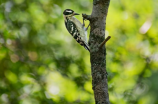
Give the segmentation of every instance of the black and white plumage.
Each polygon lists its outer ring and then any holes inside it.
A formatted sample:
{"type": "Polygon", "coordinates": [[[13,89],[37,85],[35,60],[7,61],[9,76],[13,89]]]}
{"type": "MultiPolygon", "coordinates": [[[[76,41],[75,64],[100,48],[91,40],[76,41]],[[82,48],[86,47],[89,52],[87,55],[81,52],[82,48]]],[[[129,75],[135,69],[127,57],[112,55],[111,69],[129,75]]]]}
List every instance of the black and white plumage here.
{"type": "Polygon", "coordinates": [[[79,14],[74,12],[74,11],[70,9],[66,9],[63,13],[65,21],[65,25],[68,31],[79,44],[85,47],[85,50],[86,48],[89,52],[90,51],[89,47],[87,43],[87,30],[84,26],[84,24],[82,24],[79,20],[74,17],[74,15],[79,15],[79,14]]]}

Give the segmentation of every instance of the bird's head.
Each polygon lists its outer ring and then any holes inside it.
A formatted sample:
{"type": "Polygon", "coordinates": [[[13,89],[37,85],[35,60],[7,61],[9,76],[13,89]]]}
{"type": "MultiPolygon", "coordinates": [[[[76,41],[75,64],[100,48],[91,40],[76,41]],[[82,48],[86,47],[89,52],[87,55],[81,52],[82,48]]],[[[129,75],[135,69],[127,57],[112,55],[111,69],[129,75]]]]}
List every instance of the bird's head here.
{"type": "Polygon", "coordinates": [[[74,11],[70,9],[65,9],[67,10],[64,10],[63,14],[65,18],[68,17],[69,18],[75,15],[79,15],[79,14],[74,12],[74,11]]]}

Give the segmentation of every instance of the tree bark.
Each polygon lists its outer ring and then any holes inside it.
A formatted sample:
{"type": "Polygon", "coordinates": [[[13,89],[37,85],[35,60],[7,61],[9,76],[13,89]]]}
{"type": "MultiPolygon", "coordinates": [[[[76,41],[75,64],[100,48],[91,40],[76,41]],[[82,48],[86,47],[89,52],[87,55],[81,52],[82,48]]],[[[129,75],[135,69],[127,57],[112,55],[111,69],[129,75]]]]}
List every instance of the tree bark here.
{"type": "Polygon", "coordinates": [[[108,89],[107,80],[106,63],[106,49],[104,45],[102,43],[102,47],[100,44],[104,41],[105,37],[105,31],[106,19],[109,5],[110,1],[111,0],[93,0],[93,10],[91,14],[92,15],[89,15],[83,14],[83,18],[88,19],[90,22],[90,28],[91,26],[90,33],[89,41],[90,49],[90,57],[91,65],[92,79],[92,83],[94,94],[95,100],[95,104],[110,104],[109,100],[108,89]]]}

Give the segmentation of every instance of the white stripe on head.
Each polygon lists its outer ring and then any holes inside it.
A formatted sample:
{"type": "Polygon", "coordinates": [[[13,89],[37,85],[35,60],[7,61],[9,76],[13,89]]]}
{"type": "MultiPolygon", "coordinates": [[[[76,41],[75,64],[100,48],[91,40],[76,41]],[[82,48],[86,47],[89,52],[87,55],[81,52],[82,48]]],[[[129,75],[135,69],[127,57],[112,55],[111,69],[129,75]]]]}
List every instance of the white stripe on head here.
{"type": "Polygon", "coordinates": [[[72,11],[66,10],[66,12],[72,13],[72,11]]]}

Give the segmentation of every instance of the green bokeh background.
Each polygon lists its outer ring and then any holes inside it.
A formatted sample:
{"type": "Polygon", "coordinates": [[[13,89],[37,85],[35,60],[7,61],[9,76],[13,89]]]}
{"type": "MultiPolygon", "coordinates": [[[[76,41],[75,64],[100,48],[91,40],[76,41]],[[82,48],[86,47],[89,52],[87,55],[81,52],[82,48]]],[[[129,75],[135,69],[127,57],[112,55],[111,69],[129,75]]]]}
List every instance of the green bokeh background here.
{"type": "MultiPolygon", "coordinates": [[[[64,20],[62,12],[68,8],[75,10],[78,13],[83,14],[81,13],[91,14],[92,10],[92,0],[0,0],[0,104],[94,104],[94,100],[91,82],[91,70],[89,53],[74,40],[67,31],[65,27],[64,20]]],[[[107,63],[109,94],[111,104],[158,104],[158,8],[158,4],[157,0],[111,0],[108,13],[106,27],[106,37],[109,36],[113,37],[106,43],[107,54],[107,58],[106,56],[107,63]]],[[[80,15],[75,17],[82,21],[82,16],[80,15]]],[[[86,21],[86,26],[88,25],[88,21],[86,21]]]]}

